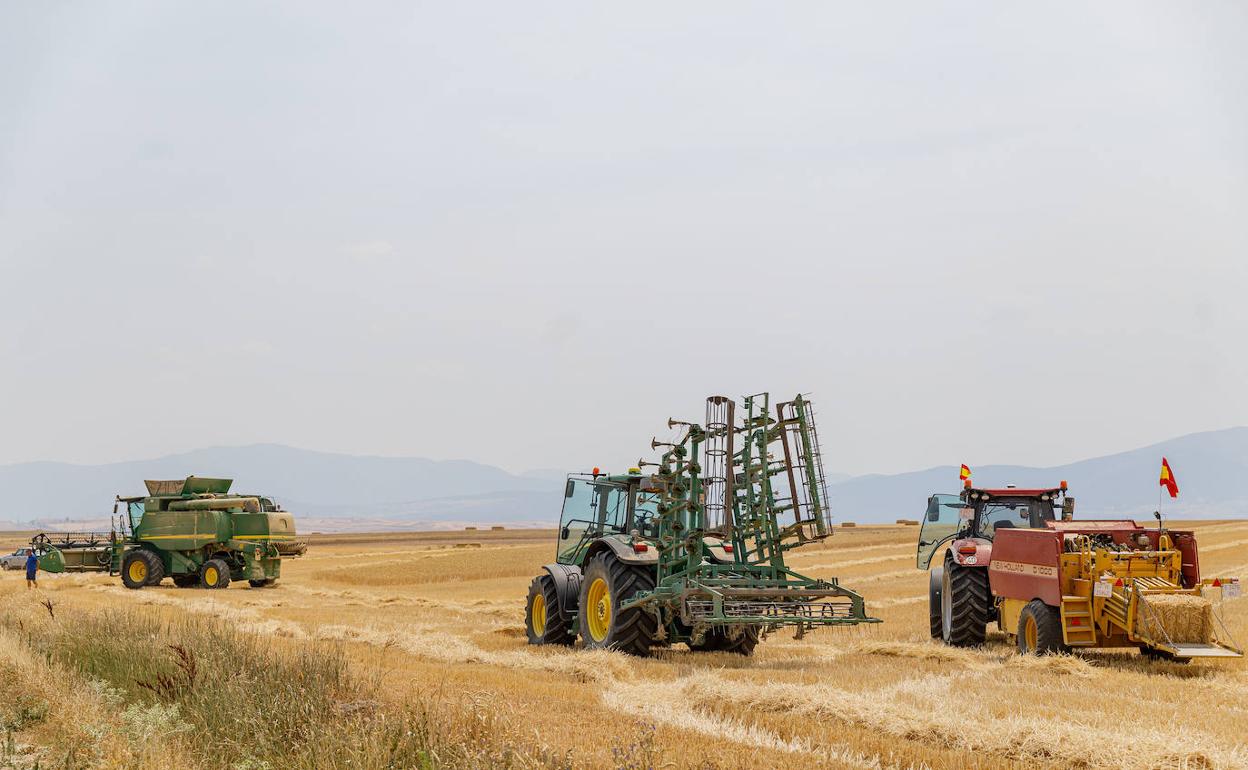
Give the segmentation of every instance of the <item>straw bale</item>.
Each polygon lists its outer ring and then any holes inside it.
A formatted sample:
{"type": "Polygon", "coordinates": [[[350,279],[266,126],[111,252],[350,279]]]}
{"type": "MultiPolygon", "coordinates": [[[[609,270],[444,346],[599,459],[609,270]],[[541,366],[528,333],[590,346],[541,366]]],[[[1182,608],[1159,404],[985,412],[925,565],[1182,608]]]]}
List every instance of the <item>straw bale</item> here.
{"type": "Polygon", "coordinates": [[[1209,600],[1199,596],[1179,594],[1160,594],[1142,597],[1147,606],[1141,606],[1137,613],[1137,634],[1161,641],[1169,640],[1174,643],[1210,643],[1213,638],[1212,604],[1209,600]]]}
{"type": "Polygon", "coordinates": [[[846,521],[848,522],[842,522],[841,526],[845,528],[849,528],[856,527],[856,523],[854,522],[850,522],[846,521]]]}

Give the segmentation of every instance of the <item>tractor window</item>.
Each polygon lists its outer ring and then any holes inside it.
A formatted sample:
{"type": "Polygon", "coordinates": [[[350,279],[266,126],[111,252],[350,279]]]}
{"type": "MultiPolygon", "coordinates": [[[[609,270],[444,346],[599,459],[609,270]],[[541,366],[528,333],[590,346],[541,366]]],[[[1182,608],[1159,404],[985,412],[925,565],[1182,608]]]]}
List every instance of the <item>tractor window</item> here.
{"type": "Polygon", "coordinates": [[[1006,528],[1039,528],[1044,526],[1043,522],[1055,518],[1052,502],[1026,498],[1013,500],[994,500],[984,505],[979,517],[978,534],[991,540],[996,530],[1006,528]]]}
{"type": "Polygon", "coordinates": [[[639,531],[641,535],[648,537],[657,537],[658,519],[658,513],[657,509],[660,498],[658,493],[637,491],[634,509],[633,527],[639,531]]]}
{"type": "Polygon", "coordinates": [[[556,561],[569,564],[579,547],[587,530],[596,526],[598,515],[597,507],[599,503],[596,489],[587,479],[570,478],[566,486],[561,519],[556,561]]]}
{"type": "Polygon", "coordinates": [[[615,486],[599,485],[599,494],[601,518],[599,519],[605,532],[624,532],[627,525],[628,492],[627,488],[615,486]]]}
{"type": "Polygon", "coordinates": [[[928,506],[922,521],[917,552],[916,566],[920,569],[927,569],[937,548],[952,538],[960,529],[963,519],[963,511],[968,510],[964,502],[957,495],[937,494],[929,497],[928,506]]]}

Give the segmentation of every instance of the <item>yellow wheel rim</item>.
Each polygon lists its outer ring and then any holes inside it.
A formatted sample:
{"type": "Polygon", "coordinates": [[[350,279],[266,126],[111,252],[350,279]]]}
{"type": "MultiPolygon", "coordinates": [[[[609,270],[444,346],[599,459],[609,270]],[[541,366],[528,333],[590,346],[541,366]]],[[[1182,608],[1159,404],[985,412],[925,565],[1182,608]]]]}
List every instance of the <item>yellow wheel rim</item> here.
{"type": "Polygon", "coordinates": [[[147,577],[147,569],[146,565],[142,560],[136,559],[129,564],[128,573],[132,582],[139,583],[145,582],[147,577]]]}
{"type": "Polygon", "coordinates": [[[539,593],[533,597],[531,612],[531,622],[534,633],[539,636],[544,635],[546,624],[546,603],[543,594],[539,593]]]}
{"type": "Polygon", "coordinates": [[[218,583],[219,574],[217,568],[210,566],[205,569],[204,574],[205,582],[210,586],[214,586],[218,583]]]}
{"type": "Polygon", "coordinates": [[[1035,618],[1029,617],[1024,620],[1024,638],[1026,647],[1029,652],[1034,652],[1037,647],[1037,641],[1038,633],[1035,618]]]}
{"type": "Polygon", "coordinates": [[[610,629],[612,609],[610,593],[606,582],[601,578],[597,578],[590,584],[587,595],[587,607],[589,632],[594,641],[601,642],[606,639],[610,629]]]}

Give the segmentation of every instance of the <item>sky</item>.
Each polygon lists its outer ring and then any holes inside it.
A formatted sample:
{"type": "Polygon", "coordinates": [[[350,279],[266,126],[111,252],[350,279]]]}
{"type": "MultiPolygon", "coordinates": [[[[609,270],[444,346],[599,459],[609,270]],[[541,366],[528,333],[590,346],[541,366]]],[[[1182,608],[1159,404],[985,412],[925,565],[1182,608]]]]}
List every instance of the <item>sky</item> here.
{"type": "Polygon", "coordinates": [[[1248,6],[1242,3],[511,3],[133,2],[0,3],[0,464],[39,460],[105,463],[211,446],[269,442],[348,453],[472,459],[514,470],[631,465],[672,417],[699,420],[708,394],[811,394],[830,473],[894,472],[962,462],[1054,465],[1248,420],[1248,6]]]}

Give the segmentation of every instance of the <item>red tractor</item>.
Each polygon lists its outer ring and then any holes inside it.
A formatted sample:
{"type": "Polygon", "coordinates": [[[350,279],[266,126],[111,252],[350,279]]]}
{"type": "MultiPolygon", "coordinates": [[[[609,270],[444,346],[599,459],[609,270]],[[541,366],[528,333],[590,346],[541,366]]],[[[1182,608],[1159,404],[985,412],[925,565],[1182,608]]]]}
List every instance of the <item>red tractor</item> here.
{"type": "Polygon", "coordinates": [[[919,537],[916,567],[927,570],[938,547],[950,543],[942,566],[931,569],[929,575],[929,611],[931,636],[954,646],[971,646],[983,643],[988,623],[997,618],[996,602],[990,586],[988,570],[994,537],[999,530],[1018,528],[1044,528],[1060,514],[1063,519],[1072,518],[1075,499],[1066,495],[1067,486],[1064,480],[1059,487],[1046,489],[1018,489],[1011,486],[999,489],[975,489],[968,482],[961,495],[935,494],[929,498],[919,537]]]}

